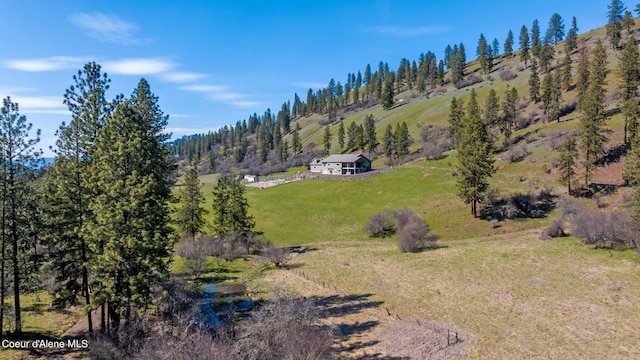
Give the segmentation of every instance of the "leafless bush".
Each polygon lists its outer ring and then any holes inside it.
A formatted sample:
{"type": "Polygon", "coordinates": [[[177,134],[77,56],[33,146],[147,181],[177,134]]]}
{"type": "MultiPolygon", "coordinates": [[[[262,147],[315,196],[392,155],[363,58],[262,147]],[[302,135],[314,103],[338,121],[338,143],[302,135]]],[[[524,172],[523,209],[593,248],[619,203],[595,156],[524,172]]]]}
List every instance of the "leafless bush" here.
{"type": "Polygon", "coordinates": [[[564,231],[564,221],[558,218],[553,220],[550,224],[542,233],[539,238],[541,240],[549,240],[553,238],[562,237],[566,235],[564,231]]]}
{"type": "Polygon", "coordinates": [[[593,211],[582,210],[572,216],[571,223],[571,234],[579,239],[584,243],[588,245],[594,245],[596,248],[607,247],[615,249],[623,249],[633,246],[633,240],[631,230],[628,224],[628,214],[620,212],[615,212],[593,211]]]}
{"type": "Polygon", "coordinates": [[[321,119],[319,122],[319,124],[321,127],[326,125],[331,124],[332,121],[328,119],[321,119]]]}
{"type": "Polygon", "coordinates": [[[490,221],[490,225],[491,229],[495,229],[496,228],[499,226],[499,220],[495,219],[491,219],[490,221]]]}
{"type": "Polygon", "coordinates": [[[583,211],[583,207],[578,201],[566,198],[565,196],[562,196],[557,199],[555,203],[555,207],[560,211],[561,216],[565,218],[570,220],[574,215],[582,211],[583,211]]]}
{"type": "Polygon", "coordinates": [[[398,240],[398,245],[401,251],[406,252],[417,252],[422,249],[434,246],[438,238],[431,231],[431,230],[415,211],[405,208],[396,212],[395,215],[398,222],[397,230],[398,240]]]}
{"type": "Polygon", "coordinates": [[[89,354],[91,359],[98,360],[104,360],[123,359],[127,358],[126,354],[119,349],[114,343],[114,342],[108,339],[103,336],[98,335],[91,343],[89,350],[89,354]]]}
{"type": "Polygon", "coordinates": [[[515,79],[517,76],[517,74],[513,72],[509,69],[504,69],[506,70],[503,70],[499,73],[500,79],[504,80],[502,81],[507,81],[515,79]]]}
{"type": "Polygon", "coordinates": [[[543,189],[536,193],[531,192],[527,193],[518,193],[512,194],[506,197],[501,197],[496,194],[492,197],[489,197],[485,207],[481,211],[481,216],[486,219],[496,219],[500,220],[504,219],[527,218],[542,218],[547,213],[552,210],[554,197],[551,190],[543,189]]]}
{"type": "Polygon", "coordinates": [[[516,67],[516,71],[520,72],[524,70],[525,68],[524,66],[520,65],[516,67]]]}
{"type": "Polygon", "coordinates": [[[509,150],[504,158],[510,162],[518,162],[524,160],[530,153],[525,143],[519,147],[515,147],[509,150]]]}
{"type": "Polygon", "coordinates": [[[377,213],[371,216],[370,217],[364,228],[365,232],[369,234],[369,236],[374,237],[385,237],[390,236],[395,233],[396,227],[396,220],[393,212],[386,210],[377,213]]]}
{"type": "Polygon", "coordinates": [[[147,317],[135,317],[117,329],[111,329],[103,333],[98,334],[94,340],[92,340],[89,352],[91,359],[117,359],[134,358],[139,352],[144,345],[151,333],[147,317]]]}
{"type": "Polygon", "coordinates": [[[447,89],[441,87],[436,89],[431,92],[431,95],[435,97],[436,96],[444,94],[447,92],[447,89]]]}
{"type": "Polygon", "coordinates": [[[455,84],[456,89],[461,89],[475,84],[481,82],[482,82],[482,78],[479,77],[475,75],[470,75],[470,76],[463,80],[455,84]]]}
{"type": "Polygon", "coordinates": [[[215,336],[204,330],[196,330],[187,334],[178,334],[178,337],[171,334],[164,334],[151,338],[145,345],[139,353],[136,359],[141,360],[225,360],[235,359],[231,342],[224,337],[215,336]]]}
{"type": "Polygon", "coordinates": [[[238,338],[234,345],[236,358],[251,360],[308,359],[333,359],[331,346],[334,335],[331,329],[316,324],[318,316],[315,305],[309,300],[284,298],[272,301],[267,303],[263,306],[248,319],[241,324],[238,338]]]}
{"type": "Polygon", "coordinates": [[[177,254],[185,258],[190,275],[191,274],[197,277],[203,273],[206,269],[207,256],[212,253],[212,245],[211,238],[202,236],[193,239],[184,237],[177,248],[177,254]]]}
{"type": "Polygon", "coordinates": [[[556,150],[561,146],[565,139],[565,137],[560,134],[551,134],[548,140],[547,141],[550,149],[555,150],[556,150]]]}
{"type": "Polygon", "coordinates": [[[287,247],[277,247],[271,246],[261,250],[260,255],[264,257],[267,261],[273,263],[277,267],[281,267],[287,264],[290,259],[291,250],[287,247]]]}
{"type": "Polygon", "coordinates": [[[535,123],[537,118],[536,119],[535,114],[531,113],[533,114],[529,114],[529,116],[525,116],[519,117],[516,121],[516,128],[517,130],[524,129],[530,126],[534,123],[535,123]]]}

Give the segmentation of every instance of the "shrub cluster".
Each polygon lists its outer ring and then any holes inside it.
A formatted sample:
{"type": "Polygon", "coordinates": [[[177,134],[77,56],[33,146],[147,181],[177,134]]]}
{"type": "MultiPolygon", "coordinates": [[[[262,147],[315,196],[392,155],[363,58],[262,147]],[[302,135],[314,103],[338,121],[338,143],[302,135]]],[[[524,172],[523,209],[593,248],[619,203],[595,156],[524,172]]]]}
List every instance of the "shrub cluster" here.
{"type": "Polygon", "coordinates": [[[435,245],[437,238],[419,215],[413,210],[405,208],[394,212],[386,210],[377,213],[371,216],[365,227],[365,231],[372,237],[385,237],[396,233],[400,250],[404,252],[417,252],[421,250],[435,245]]]}
{"type": "Polygon", "coordinates": [[[280,247],[270,246],[265,248],[260,251],[260,255],[265,258],[265,260],[273,264],[277,267],[282,267],[286,265],[289,261],[291,252],[290,248],[286,247],[280,247]]]}
{"type": "Polygon", "coordinates": [[[382,237],[382,238],[393,235],[396,230],[396,220],[393,212],[388,210],[384,210],[373,215],[371,215],[364,229],[367,234],[372,237],[382,237]]]}
{"type": "Polygon", "coordinates": [[[486,218],[499,220],[521,218],[540,218],[545,216],[553,207],[554,196],[551,189],[543,189],[536,193],[531,192],[525,193],[516,193],[506,197],[500,197],[497,192],[490,192],[487,197],[488,203],[486,207],[482,209],[482,217],[486,218]]]}
{"type": "Polygon", "coordinates": [[[509,69],[505,69],[499,73],[500,79],[504,81],[507,81],[515,79],[517,76],[517,74],[513,72],[509,69]]]}
{"type": "Polygon", "coordinates": [[[518,162],[524,160],[530,153],[525,143],[522,146],[516,147],[513,148],[508,151],[505,157],[509,162],[518,162]]]}
{"type": "MultiPolygon", "coordinates": [[[[181,360],[194,359],[227,360],[246,359],[250,360],[265,359],[332,359],[336,357],[331,347],[336,335],[332,328],[316,324],[319,316],[315,303],[305,299],[286,297],[278,297],[274,300],[265,302],[239,323],[234,316],[230,316],[227,323],[221,323],[214,328],[200,322],[196,302],[198,295],[191,294],[190,302],[182,304],[173,310],[180,310],[172,314],[160,310],[161,319],[151,321],[149,317],[140,317],[116,330],[111,330],[97,335],[89,350],[91,359],[138,359],[145,360],[158,359],[163,360],[176,359],[181,360]]],[[[183,303],[182,295],[175,302],[169,295],[167,300],[171,303],[183,303]]]]}
{"type": "Polygon", "coordinates": [[[588,245],[593,245],[597,248],[605,247],[615,249],[624,249],[634,246],[634,232],[628,221],[628,213],[619,212],[592,211],[581,209],[571,217],[571,234],[579,239],[584,243],[588,245]]]}
{"type": "Polygon", "coordinates": [[[550,224],[542,233],[539,238],[541,240],[549,240],[551,239],[565,236],[564,221],[559,218],[553,220],[550,224]]]}
{"type": "Polygon", "coordinates": [[[474,75],[470,75],[470,76],[463,80],[455,84],[455,87],[458,89],[464,88],[473,85],[477,83],[482,82],[482,78],[478,76],[474,75]]]}

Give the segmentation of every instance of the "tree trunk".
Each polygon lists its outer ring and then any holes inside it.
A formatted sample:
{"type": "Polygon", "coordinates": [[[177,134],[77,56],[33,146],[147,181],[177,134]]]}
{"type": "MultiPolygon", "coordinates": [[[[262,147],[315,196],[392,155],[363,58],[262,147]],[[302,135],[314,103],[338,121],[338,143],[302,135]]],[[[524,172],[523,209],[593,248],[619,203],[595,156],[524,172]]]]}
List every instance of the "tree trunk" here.
{"type": "Polygon", "coordinates": [[[106,329],[106,321],[105,306],[104,301],[101,305],[101,330],[104,334],[104,332],[106,329]]]}
{"type": "Polygon", "coordinates": [[[3,338],[4,323],[4,319],[5,289],[5,277],[6,233],[6,228],[5,230],[6,222],[6,197],[7,193],[6,188],[6,178],[4,172],[3,173],[2,205],[1,236],[1,242],[2,240],[0,259],[0,342],[3,338]]]}
{"type": "MultiPolygon", "coordinates": [[[[88,284],[88,270],[86,266],[86,264],[83,268],[82,280],[83,282],[83,290],[85,298],[85,301],[88,309],[87,313],[88,323],[88,328],[89,334],[93,334],[92,312],[90,305],[90,296],[88,284]]],[[[84,257],[84,248],[83,250],[83,259],[84,257]]]]}
{"type": "MultiPolygon", "coordinates": [[[[11,196],[11,231],[12,253],[13,277],[15,317],[15,326],[14,333],[19,336],[22,332],[20,301],[20,280],[18,256],[18,242],[17,229],[16,194],[14,193],[11,196]]],[[[13,161],[10,158],[9,165],[9,192],[16,192],[15,191],[15,186],[13,161]]]]}

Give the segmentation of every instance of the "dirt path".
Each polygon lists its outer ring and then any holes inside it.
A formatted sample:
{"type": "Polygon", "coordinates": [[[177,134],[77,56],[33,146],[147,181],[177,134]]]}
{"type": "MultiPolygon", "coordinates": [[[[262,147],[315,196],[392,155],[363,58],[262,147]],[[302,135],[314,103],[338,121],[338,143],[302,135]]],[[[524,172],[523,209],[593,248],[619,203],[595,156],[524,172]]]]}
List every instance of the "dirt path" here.
{"type": "MultiPolygon", "coordinates": [[[[73,342],[76,339],[81,346],[83,340],[88,340],[88,333],[89,325],[87,316],[85,316],[67,331],[61,338],[67,345],[69,341],[73,342]]],[[[77,359],[88,359],[88,348],[76,347],[65,347],[64,349],[54,350],[48,353],[45,357],[47,359],[62,359],[66,360],[77,359]]],[[[95,310],[92,314],[92,319],[94,324],[94,331],[99,321],[100,315],[99,310],[95,310]]],[[[88,347],[92,346],[89,340],[88,347]]]]}

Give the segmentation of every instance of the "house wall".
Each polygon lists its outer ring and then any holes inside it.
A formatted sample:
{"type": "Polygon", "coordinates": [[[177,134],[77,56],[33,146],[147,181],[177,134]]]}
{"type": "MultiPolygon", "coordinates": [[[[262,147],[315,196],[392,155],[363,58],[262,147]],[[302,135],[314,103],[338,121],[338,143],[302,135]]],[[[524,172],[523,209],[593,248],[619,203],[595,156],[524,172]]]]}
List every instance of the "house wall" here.
{"type": "Polygon", "coordinates": [[[342,172],[342,163],[325,163],[323,168],[322,170],[322,174],[336,175],[340,175],[342,172]]]}

